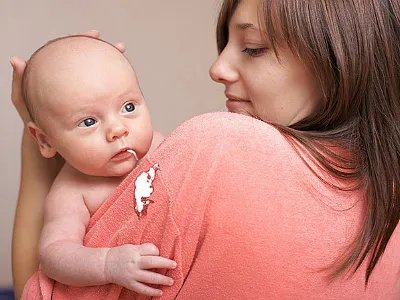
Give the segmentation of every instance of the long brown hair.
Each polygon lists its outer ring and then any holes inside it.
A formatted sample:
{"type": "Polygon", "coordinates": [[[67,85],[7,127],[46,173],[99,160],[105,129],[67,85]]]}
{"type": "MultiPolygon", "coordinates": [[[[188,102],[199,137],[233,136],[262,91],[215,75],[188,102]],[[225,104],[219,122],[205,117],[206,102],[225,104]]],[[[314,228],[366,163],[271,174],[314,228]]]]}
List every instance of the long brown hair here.
{"type": "MultiPolygon", "coordinates": [[[[320,82],[324,97],[319,106],[311,115],[289,127],[275,125],[287,138],[300,154],[299,145],[304,147],[322,169],[345,181],[358,183],[346,188],[327,183],[334,188],[352,190],[362,188],[365,192],[366,213],[362,229],[340,261],[340,266],[332,272],[330,278],[336,277],[354,265],[354,273],[364,261],[368,261],[365,280],[366,285],[373,270],[383,253],[400,219],[400,3],[396,0],[337,0],[333,1],[323,0],[316,1],[306,0],[259,0],[259,24],[267,34],[267,38],[279,56],[278,45],[282,43],[287,44],[295,55],[308,66],[320,82]],[[347,150],[350,156],[343,156],[332,150],[327,144],[335,144],[347,150]]],[[[217,44],[220,54],[228,43],[229,36],[228,25],[241,0],[225,0],[222,5],[217,26],[217,44]]]]}

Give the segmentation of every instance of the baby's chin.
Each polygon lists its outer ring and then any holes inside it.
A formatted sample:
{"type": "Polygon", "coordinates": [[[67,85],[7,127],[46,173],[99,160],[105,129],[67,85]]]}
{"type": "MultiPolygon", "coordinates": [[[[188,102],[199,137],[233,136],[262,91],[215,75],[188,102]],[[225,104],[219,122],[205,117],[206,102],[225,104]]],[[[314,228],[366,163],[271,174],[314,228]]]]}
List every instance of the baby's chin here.
{"type": "Polygon", "coordinates": [[[105,169],[99,170],[86,170],[85,174],[90,176],[99,177],[124,177],[128,175],[136,166],[138,161],[134,160],[130,160],[119,164],[117,165],[109,166],[105,169]]]}
{"type": "Polygon", "coordinates": [[[134,162],[130,162],[130,164],[127,162],[123,164],[116,166],[114,166],[108,170],[107,171],[108,174],[102,176],[113,177],[124,177],[128,175],[136,166],[137,165],[136,161],[134,162]]]}

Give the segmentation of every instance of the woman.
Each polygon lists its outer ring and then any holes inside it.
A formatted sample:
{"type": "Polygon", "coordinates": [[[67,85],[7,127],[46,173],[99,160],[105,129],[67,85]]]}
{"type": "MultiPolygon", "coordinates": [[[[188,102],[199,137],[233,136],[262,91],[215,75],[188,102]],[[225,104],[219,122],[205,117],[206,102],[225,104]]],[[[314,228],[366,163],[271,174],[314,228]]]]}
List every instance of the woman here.
{"type": "MultiPolygon", "coordinates": [[[[263,0],[226,0],[223,4],[217,29],[219,57],[209,71],[212,79],[225,85],[228,111],[253,117],[218,115],[200,117],[178,128],[149,159],[164,167],[163,181],[178,220],[186,220],[177,224],[182,251],[174,249],[173,255],[182,254],[181,273],[170,291],[166,290],[165,297],[187,299],[217,298],[232,299],[397,299],[400,294],[398,280],[400,235],[398,225],[400,214],[399,170],[400,132],[398,121],[400,114],[400,45],[399,34],[400,5],[392,0],[351,1],[263,0]],[[194,228],[197,223],[197,233],[184,232],[183,228],[194,228]],[[186,150],[172,157],[182,148],[186,150]],[[192,178],[202,178],[201,183],[192,178]]],[[[57,171],[56,162],[43,162],[35,153],[28,137],[24,137],[22,181],[14,231],[14,274],[17,293],[37,266],[34,255],[41,223],[43,199],[57,171]],[[37,229],[37,235],[26,238],[20,229],[27,226],[37,229]],[[44,180],[38,182],[36,172],[44,172],[44,180]],[[27,245],[33,250],[21,252],[22,245],[27,245]]],[[[15,58],[13,100],[24,119],[19,83],[24,64],[15,58]]]]}

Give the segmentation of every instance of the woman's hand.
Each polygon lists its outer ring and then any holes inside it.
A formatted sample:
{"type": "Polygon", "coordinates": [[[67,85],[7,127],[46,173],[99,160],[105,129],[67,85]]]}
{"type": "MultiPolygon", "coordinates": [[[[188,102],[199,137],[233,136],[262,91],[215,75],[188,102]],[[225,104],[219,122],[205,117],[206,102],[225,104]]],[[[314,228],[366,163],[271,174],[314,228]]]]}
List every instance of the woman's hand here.
{"type": "Polygon", "coordinates": [[[25,125],[31,120],[27,109],[23,100],[22,93],[22,78],[26,65],[25,61],[18,57],[11,57],[10,62],[13,68],[12,90],[11,95],[12,102],[19,114],[25,125]]]}
{"type": "MultiPolygon", "coordinates": [[[[92,30],[76,34],[78,35],[82,35],[91,37],[95,38],[99,38],[100,36],[99,32],[96,30],[92,30]]],[[[113,45],[122,53],[124,53],[126,49],[124,44],[122,43],[114,43],[111,45],[113,45]]]]}

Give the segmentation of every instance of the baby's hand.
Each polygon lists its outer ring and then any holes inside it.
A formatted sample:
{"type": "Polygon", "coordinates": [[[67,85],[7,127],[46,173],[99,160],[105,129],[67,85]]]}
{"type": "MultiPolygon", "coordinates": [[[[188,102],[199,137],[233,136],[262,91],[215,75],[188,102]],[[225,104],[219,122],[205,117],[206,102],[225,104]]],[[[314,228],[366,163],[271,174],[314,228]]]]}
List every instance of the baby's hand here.
{"type": "Polygon", "coordinates": [[[177,264],[173,261],[159,256],[159,249],[153,244],[147,243],[140,245],[133,245],[129,244],[113,248],[111,248],[107,254],[105,268],[105,275],[109,283],[114,283],[141,294],[151,296],[162,296],[162,291],[151,287],[144,283],[171,286],[173,283],[173,279],[150,270],[148,269],[174,269],[177,264]]]}

